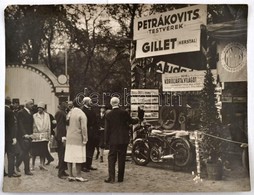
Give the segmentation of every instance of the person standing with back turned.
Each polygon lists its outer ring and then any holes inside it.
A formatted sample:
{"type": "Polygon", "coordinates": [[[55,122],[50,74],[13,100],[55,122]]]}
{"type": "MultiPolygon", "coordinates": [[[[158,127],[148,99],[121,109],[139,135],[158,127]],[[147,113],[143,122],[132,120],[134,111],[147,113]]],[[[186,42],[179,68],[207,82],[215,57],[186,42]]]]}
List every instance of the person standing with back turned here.
{"type": "Polygon", "coordinates": [[[95,149],[98,144],[99,140],[99,128],[98,124],[97,117],[96,113],[92,110],[91,105],[92,107],[92,102],[91,98],[87,97],[84,97],[83,102],[84,106],[83,109],[82,109],[85,114],[87,118],[87,125],[88,137],[88,141],[86,147],[86,163],[83,164],[82,171],[87,172],[88,172],[91,170],[97,170],[97,168],[92,167],[92,162],[95,149]]]}
{"type": "Polygon", "coordinates": [[[108,178],[104,180],[104,182],[109,183],[114,183],[115,181],[115,166],[117,160],[118,162],[118,182],[123,182],[124,179],[125,165],[126,156],[127,148],[129,141],[129,124],[133,123],[134,122],[126,110],[121,110],[119,107],[120,100],[116,97],[112,97],[114,98],[111,98],[110,103],[112,106],[112,110],[108,113],[106,114],[105,119],[105,139],[106,145],[109,145],[108,162],[108,178]]]}

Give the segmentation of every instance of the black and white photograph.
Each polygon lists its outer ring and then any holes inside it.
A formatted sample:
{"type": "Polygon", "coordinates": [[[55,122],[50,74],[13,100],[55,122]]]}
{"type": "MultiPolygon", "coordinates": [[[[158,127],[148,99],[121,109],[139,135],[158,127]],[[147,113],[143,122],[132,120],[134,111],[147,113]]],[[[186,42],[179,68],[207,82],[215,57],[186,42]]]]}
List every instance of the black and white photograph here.
{"type": "Polygon", "coordinates": [[[69,3],[62,2],[42,4],[28,2],[16,3],[8,3],[2,11],[4,32],[2,45],[5,52],[1,70],[5,76],[2,93],[4,104],[2,134],[2,173],[1,178],[2,192],[15,193],[56,193],[91,193],[141,193],[208,192],[250,192],[252,179],[251,146],[251,120],[250,113],[253,109],[250,93],[251,65],[249,47],[251,43],[249,24],[252,8],[248,1],[238,1],[215,3],[211,1],[195,3],[186,0],[179,2],[106,2],[99,3],[93,2],[69,3]]]}

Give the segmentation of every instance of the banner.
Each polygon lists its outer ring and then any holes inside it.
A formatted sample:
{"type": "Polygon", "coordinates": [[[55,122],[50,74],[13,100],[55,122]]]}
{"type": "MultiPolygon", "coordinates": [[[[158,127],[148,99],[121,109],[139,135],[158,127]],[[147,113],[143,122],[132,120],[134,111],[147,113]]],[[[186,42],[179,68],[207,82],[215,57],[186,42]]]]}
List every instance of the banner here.
{"type": "Polygon", "coordinates": [[[167,35],[174,33],[180,33],[180,34],[184,31],[186,32],[200,29],[200,25],[202,24],[206,25],[207,21],[207,5],[194,5],[196,6],[191,6],[162,13],[151,15],[146,17],[138,18],[134,20],[134,40],[138,40],[146,38],[151,38],[155,36],[167,35]]]}
{"type": "Polygon", "coordinates": [[[201,34],[200,28],[199,30],[191,31],[190,32],[178,33],[175,34],[171,33],[170,34],[158,37],[154,37],[145,39],[137,40],[136,58],[141,58],[154,56],[163,55],[186,52],[199,51],[200,49],[200,32],[201,34]]]}
{"type": "MultiPolygon", "coordinates": [[[[166,74],[162,74],[162,81],[163,91],[201,91],[203,88],[204,82],[205,70],[201,70],[203,71],[196,71],[184,73],[176,73],[166,74]]],[[[214,78],[214,82],[216,83],[217,73],[217,71],[215,70],[211,70],[214,78]]]]}
{"type": "Polygon", "coordinates": [[[230,82],[247,81],[247,55],[246,44],[241,43],[237,42],[220,41],[218,44],[219,61],[217,65],[218,72],[220,80],[220,82],[230,82]]]}
{"type": "Polygon", "coordinates": [[[177,65],[163,61],[158,61],[160,62],[156,63],[156,72],[159,73],[163,73],[161,74],[168,73],[172,73],[185,72],[189,72],[194,70],[189,68],[188,68],[177,65]]]}

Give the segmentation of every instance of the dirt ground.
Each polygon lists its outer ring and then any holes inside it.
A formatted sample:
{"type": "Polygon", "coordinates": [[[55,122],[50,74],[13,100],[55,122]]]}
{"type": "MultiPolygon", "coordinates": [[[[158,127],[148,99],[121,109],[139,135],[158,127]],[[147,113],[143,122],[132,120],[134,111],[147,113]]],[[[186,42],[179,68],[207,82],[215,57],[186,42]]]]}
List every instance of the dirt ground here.
{"type": "Polygon", "coordinates": [[[129,158],[126,162],[126,166],[125,179],[123,183],[116,183],[112,184],[104,183],[104,179],[107,178],[107,164],[106,153],[102,164],[97,160],[93,160],[93,165],[99,169],[88,173],[83,173],[81,174],[90,181],[84,183],[78,182],[70,182],[66,180],[59,179],[57,176],[57,169],[55,168],[57,164],[57,157],[56,153],[52,153],[55,159],[50,165],[47,165],[48,171],[41,171],[38,166],[39,162],[39,158],[37,158],[35,171],[33,176],[26,176],[22,170],[20,178],[12,178],[4,177],[3,182],[3,191],[6,192],[80,192],[159,192],[222,192],[245,191],[250,191],[250,179],[248,174],[242,167],[239,162],[234,162],[231,167],[232,171],[224,171],[223,179],[219,181],[214,181],[205,179],[196,183],[193,179],[192,171],[195,171],[195,167],[191,168],[188,170],[174,170],[171,164],[160,164],[150,163],[146,166],[137,166],[129,158]]]}

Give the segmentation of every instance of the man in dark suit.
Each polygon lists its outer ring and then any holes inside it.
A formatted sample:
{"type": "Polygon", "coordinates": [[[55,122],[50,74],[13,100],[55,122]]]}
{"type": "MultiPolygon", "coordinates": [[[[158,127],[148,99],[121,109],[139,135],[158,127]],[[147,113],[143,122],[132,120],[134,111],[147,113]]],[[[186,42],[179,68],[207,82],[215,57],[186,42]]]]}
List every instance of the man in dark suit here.
{"type": "Polygon", "coordinates": [[[16,134],[17,136],[17,121],[13,111],[10,109],[11,101],[9,97],[6,97],[5,102],[5,152],[7,153],[8,165],[8,177],[19,177],[22,175],[15,173],[14,169],[15,155],[15,146],[17,143],[16,134]]]}
{"type": "Polygon", "coordinates": [[[33,107],[33,101],[31,100],[29,100],[25,102],[25,107],[21,110],[18,113],[18,130],[19,128],[18,134],[18,138],[21,148],[22,151],[19,159],[16,164],[17,169],[19,169],[20,164],[21,166],[22,161],[24,162],[24,166],[25,170],[24,170],[26,175],[33,175],[30,170],[29,159],[30,161],[29,153],[31,145],[31,138],[30,138],[33,133],[33,116],[31,112],[31,111],[33,107]]]}
{"type": "Polygon", "coordinates": [[[96,113],[92,110],[91,105],[92,107],[92,101],[89,97],[85,97],[83,100],[83,102],[84,106],[82,110],[86,114],[87,120],[88,139],[88,141],[86,145],[86,163],[83,164],[82,171],[87,172],[91,170],[97,170],[97,168],[92,167],[92,161],[94,153],[96,147],[99,143],[99,127],[96,113]]]}
{"type": "Polygon", "coordinates": [[[65,171],[67,164],[68,163],[64,162],[65,146],[65,145],[62,139],[66,137],[66,129],[67,123],[66,114],[65,109],[66,111],[67,106],[65,102],[61,102],[58,108],[58,110],[55,115],[55,118],[57,122],[56,127],[56,138],[58,146],[58,151],[57,149],[58,155],[58,161],[59,159],[58,166],[58,176],[60,179],[64,179],[68,175],[65,171]]]}
{"type": "Polygon", "coordinates": [[[109,145],[108,162],[108,171],[109,177],[103,181],[107,183],[114,183],[115,181],[115,166],[117,160],[118,162],[118,182],[123,182],[124,178],[125,167],[125,163],[127,148],[129,141],[129,125],[134,122],[126,110],[121,110],[119,107],[120,100],[116,97],[112,97],[110,103],[112,106],[112,110],[108,113],[106,114],[105,119],[105,137],[106,145],[109,145]]]}
{"type": "MultiPolygon", "coordinates": [[[[50,135],[54,136],[55,134],[54,130],[56,127],[56,121],[53,115],[47,112],[49,114],[50,118],[51,126],[50,124],[51,130],[50,135]]],[[[49,149],[46,154],[47,163],[44,164],[49,165],[53,160],[54,162],[54,159],[52,155],[50,154],[49,149]]]]}

